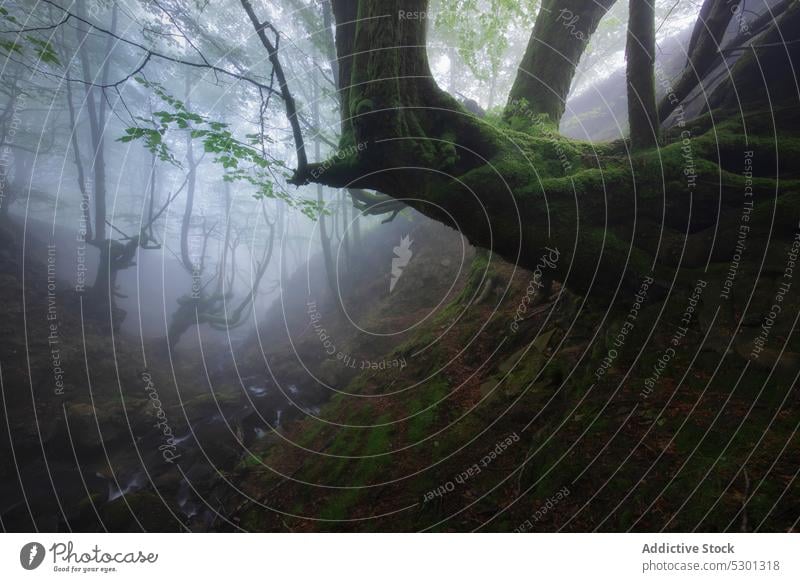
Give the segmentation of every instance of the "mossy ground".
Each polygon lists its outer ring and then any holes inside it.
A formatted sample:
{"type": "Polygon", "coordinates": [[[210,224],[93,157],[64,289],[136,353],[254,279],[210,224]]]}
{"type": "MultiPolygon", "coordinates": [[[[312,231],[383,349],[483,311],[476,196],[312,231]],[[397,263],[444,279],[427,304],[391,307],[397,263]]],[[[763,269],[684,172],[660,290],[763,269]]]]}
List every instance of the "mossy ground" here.
{"type": "MultiPolygon", "coordinates": [[[[788,530],[800,512],[800,498],[794,474],[800,464],[795,429],[799,402],[792,383],[799,368],[793,354],[800,351],[788,309],[774,336],[774,347],[787,346],[778,365],[750,360],[748,333],[736,330],[742,299],[720,306],[718,285],[710,282],[667,367],[647,397],[642,392],[660,356],[669,348],[691,298],[691,291],[675,291],[667,298],[648,298],[611,367],[598,379],[594,374],[609,350],[630,308],[632,295],[621,297],[609,309],[555,287],[556,296],[541,299],[515,335],[507,331],[531,274],[492,260],[486,277],[487,255],[478,254],[463,290],[441,313],[401,348],[407,352],[428,343],[444,323],[467,307],[458,324],[437,346],[406,368],[400,386],[422,383],[403,393],[382,398],[334,397],[320,416],[360,428],[330,426],[309,418],[289,428],[287,437],[314,452],[301,451],[285,442],[266,445],[264,463],[281,469],[291,480],[257,467],[241,467],[235,477],[264,504],[296,515],[291,517],[246,504],[240,520],[256,529],[306,531],[513,530],[536,515],[535,530],[674,531],[788,530]],[[454,479],[486,457],[496,444],[515,432],[521,439],[461,484],[454,479]],[[571,493],[549,512],[535,513],[563,486],[571,493]],[[452,491],[425,501],[426,493],[452,481],[452,491]],[[494,281],[488,294],[480,289],[490,279],[494,281]],[[494,307],[508,284],[506,299],[494,307]],[[466,306],[478,294],[483,301],[466,306]]],[[[379,375],[366,372],[347,387],[347,391],[378,396],[383,386],[379,375]]],[[[750,308],[758,321],[775,290],[768,280],[762,278],[750,308]]],[[[744,271],[737,282],[744,290],[755,274],[744,271]]]]}

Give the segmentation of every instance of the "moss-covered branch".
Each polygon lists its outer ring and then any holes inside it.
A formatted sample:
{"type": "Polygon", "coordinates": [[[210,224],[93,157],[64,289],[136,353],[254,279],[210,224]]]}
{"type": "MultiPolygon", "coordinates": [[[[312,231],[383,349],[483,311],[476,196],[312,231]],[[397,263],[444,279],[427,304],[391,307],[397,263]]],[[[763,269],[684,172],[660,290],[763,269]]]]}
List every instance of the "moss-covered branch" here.
{"type": "MultiPolygon", "coordinates": [[[[800,184],[789,168],[775,168],[774,161],[797,153],[797,141],[787,136],[777,140],[757,109],[745,116],[721,110],[691,123],[683,122],[665,134],[663,146],[631,154],[627,143],[593,144],[560,137],[548,117],[518,104],[502,119],[476,118],[435,85],[425,53],[425,21],[401,17],[401,13],[426,12],[425,0],[363,0],[357,3],[357,20],[337,32],[337,52],[342,56],[343,131],[339,151],[325,163],[313,164],[295,176],[296,183],[316,182],[335,187],[372,189],[401,200],[430,217],[457,228],[472,242],[524,267],[535,268],[546,248],[558,248],[562,258],[552,275],[578,291],[613,292],[620,284],[635,287],[642,276],[652,272],[667,285],[681,266],[728,260],[733,250],[727,236],[738,228],[745,202],[753,201],[757,210],[747,217],[753,231],[769,233],[797,228],[794,206],[784,205],[789,214],[776,222],[766,210],[780,200],[795,200],[800,184]]],[[[797,127],[797,108],[786,105],[770,113],[783,118],[780,127],[797,127]]],[[[334,2],[334,15],[344,14],[351,3],[334,2]]]]}

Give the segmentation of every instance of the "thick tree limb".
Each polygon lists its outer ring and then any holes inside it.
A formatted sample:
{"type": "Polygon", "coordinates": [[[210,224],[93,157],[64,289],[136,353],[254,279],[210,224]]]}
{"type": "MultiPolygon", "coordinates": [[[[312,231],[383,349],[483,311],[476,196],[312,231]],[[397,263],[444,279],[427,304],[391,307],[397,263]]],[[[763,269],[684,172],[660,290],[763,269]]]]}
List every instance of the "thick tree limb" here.
{"type": "MultiPolygon", "coordinates": [[[[705,119],[666,136],[664,146],[629,155],[624,143],[592,144],[566,139],[541,124],[530,123],[524,133],[517,130],[513,114],[508,126],[493,124],[469,114],[432,80],[425,50],[425,21],[400,18],[399,13],[426,12],[427,2],[420,0],[334,1],[334,16],[348,19],[337,29],[336,44],[342,82],[342,135],[338,152],[325,162],[313,164],[293,177],[296,183],[316,182],[339,188],[371,189],[402,200],[422,213],[458,229],[476,246],[487,248],[511,262],[535,270],[548,249],[557,249],[563,260],[553,267],[551,275],[579,292],[613,293],[620,285],[635,288],[648,273],[667,283],[679,273],[686,278],[686,267],[704,268],[710,262],[730,259],[731,247],[718,241],[737,229],[745,188],[751,188],[754,200],[763,202],[750,221],[752,240],[797,228],[798,210],[792,210],[800,185],[795,175],[782,176],[778,186],[767,159],[775,156],[775,140],[749,133],[745,140],[742,128],[751,118],[715,116],[713,127],[705,119]],[[749,149],[762,161],[752,181],[741,174],[742,152],[749,149]],[[771,225],[770,205],[778,192],[781,208],[780,219],[771,225]]],[[[792,157],[793,141],[781,140],[781,158],[792,157]]],[[[788,110],[775,113],[787,116],[786,127],[798,116],[788,110]]]]}

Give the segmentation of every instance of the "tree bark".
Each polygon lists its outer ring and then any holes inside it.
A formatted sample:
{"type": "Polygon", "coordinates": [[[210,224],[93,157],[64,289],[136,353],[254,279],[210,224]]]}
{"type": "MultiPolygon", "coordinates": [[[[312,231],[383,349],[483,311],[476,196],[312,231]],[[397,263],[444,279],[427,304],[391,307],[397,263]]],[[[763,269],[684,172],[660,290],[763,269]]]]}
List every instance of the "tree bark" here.
{"type": "MultiPolygon", "coordinates": [[[[320,233],[320,239],[321,247],[328,285],[333,301],[340,307],[341,307],[338,297],[336,278],[336,266],[333,257],[330,238],[327,228],[326,215],[321,212],[318,217],[318,222],[320,233]]],[[[312,109],[312,122],[315,128],[320,128],[319,99],[319,91],[318,84],[313,83],[314,91],[312,109]]],[[[324,202],[324,189],[322,184],[316,184],[316,191],[318,204],[323,208],[324,202]]],[[[318,137],[314,138],[314,152],[315,158],[318,162],[321,156],[320,141],[318,137]]],[[[335,223],[336,217],[334,213],[333,220],[335,223]]]]}
{"type": "Polygon", "coordinates": [[[231,234],[232,221],[231,214],[231,210],[232,202],[230,190],[230,182],[224,181],[223,190],[224,188],[224,209],[225,233],[222,241],[221,250],[217,271],[217,276],[216,293],[221,294],[224,292],[225,278],[228,262],[228,257],[231,234]]]}
{"type": "Polygon", "coordinates": [[[595,31],[601,19],[616,0],[543,0],[534,28],[509,96],[509,105],[525,100],[530,113],[544,114],[552,124],[557,125],[564,113],[566,101],[577,66],[591,36],[595,31]]]}
{"type": "Polygon", "coordinates": [[[304,168],[307,164],[307,159],[295,101],[288,87],[288,83],[278,55],[279,34],[271,24],[259,20],[249,0],[240,0],[243,7],[255,29],[258,36],[267,53],[280,89],[281,97],[284,103],[296,146],[296,153],[298,160],[298,168],[304,168]],[[266,31],[267,27],[274,31],[276,37],[274,44],[267,36],[266,31]]]}
{"type": "Polygon", "coordinates": [[[86,229],[85,239],[90,240],[93,238],[92,231],[90,205],[91,201],[86,186],[86,180],[84,167],[80,151],[80,144],[78,138],[78,126],[74,108],[72,92],[70,83],[66,83],[66,97],[71,127],[70,137],[74,160],[77,172],[77,178],[80,194],[81,192],[81,210],[86,229]]]}
{"type": "MultiPolygon", "coordinates": [[[[102,94],[98,96],[98,89],[88,84],[86,84],[86,98],[94,156],[92,165],[93,177],[92,194],[94,198],[95,213],[94,240],[101,244],[106,238],[106,186],[104,152],[105,154],[104,138],[106,118],[106,108],[102,94]]],[[[88,50],[86,44],[90,32],[86,30],[79,35],[80,51],[80,59],[83,75],[87,81],[92,81],[96,78],[91,73],[88,50]]],[[[109,36],[106,43],[106,50],[102,57],[104,59],[100,74],[100,85],[107,84],[109,65],[109,57],[113,44],[113,38],[109,36]]],[[[116,33],[118,7],[114,3],[112,10],[111,32],[116,33]]],[[[86,18],[84,2],[80,1],[78,5],[78,13],[81,18],[86,18]]]]}
{"type": "Polygon", "coordinates": [[[629,6],[629,17],[626,48],[627,67],[626,72],[627,84],[628,111],[631,146],[634,151],[658,146],[659,126],[656,107],[654,70],[655,56],[655,19],[654,0],[631,0],[629,6]]]}
{"type": "MultiPolygon", "coordinates": [[[[192,258],[189,247],[189,237],[195,197],[197,169],[197,163],[195,159],[193,145],[193,139],[190,132],[187,131],[186,139],[188,172],[187,179],[187,192],[183,215],[181,223],[180,245],[181,249],[181,259],[185,269],[192,274],[196,267],[195,263],[192,258]]],[[[187,81],[187,95],[189,91],[188,80],[187,81]]]]}
{"type": "MultiPolygon", "coordinates": [[[[562,137],[546,125],[533,123],[520,132],[515,123],[496,123],[470,115],[432,80],[427,60],[424,21],[398,18],[398,12],[426,11],[427,3],[421,0],[340,0],[333,3],[335,16],[357,7],[358,25],[348,22],[336,33],[337,53],[349,69],[349,78],[341,68],[347,98],[342,102],[343,129],[338,152],[325,162],[313,164],[293,177],[294,183],[318,182],[332,187],[376,190],[406,203],[426,215],[458,229],[475,246],[483,247],[522,267],[540,271],[542,258],[557,249],[560,260],[548,271],[552,277],[579,293],[613,294],[621,285],[636,290],[644,276],[653,276],[667,288],[675,276],[686,279],[675,283],[688,285],[692,268],[704,268],[708,262],[729,260],[731,249],[719,244],[738,224],[746,181],[740,170],[741,152],[746,148],[757,149],[755,156],[774,156],[775,140],[757,141],[752,131],[746,139],[733,118],[728,120],[724,153],[718,144],[720,126],[709,128],[707,117],[685,127],[686,134],[668,134],[662,148],[631,153],[622,142],[595,145],[562,137]],[[353,37],[348,39],[344,31],[353,30],[353,37]]],[[[759,164],[760,175],[751,180],[754,199],[773,201],[777,191],[784,211],[772,227],[767,203],[752,212],[750,232],[775,234],[796,228],[798,211],[792,206],[800,183],[793,175],[782,176],[779,185],[766,164],[759,164]]],[[[749,122],[762,113],[754,109],[740,123],[749,122]]],[[[779,140],[778,147],[789,148],[791,154],[792,140],[779,140]]]]}

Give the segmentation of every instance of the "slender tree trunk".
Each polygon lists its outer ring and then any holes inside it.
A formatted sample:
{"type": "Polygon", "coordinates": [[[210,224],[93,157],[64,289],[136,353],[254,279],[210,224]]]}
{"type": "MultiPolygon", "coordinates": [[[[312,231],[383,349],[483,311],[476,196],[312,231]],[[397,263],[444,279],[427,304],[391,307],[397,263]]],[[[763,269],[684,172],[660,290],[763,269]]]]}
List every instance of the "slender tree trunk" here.
{"type": "Polygon", "coordinates": [[[237,253],[240,242],[240,233],[237,232],[237,234],[231,242],[229,259],[230,271],[225,288],[227,293],[231,293],[235,286],[237,271],[237,253]]]}
{"type": "MultiPolygon", "coordinates": [[[[185,269],[191,274],[195,269],[196,266],[191,255],[189,247],[189,237],[191,226],[196,186],[197,168],[197,163],[195,159],[191,131],[186,132],[187,163],[188,171],[187,192],[183,215],[181,223],[180,243],[181,253],[181,259],[185,269]]],[[[186,99],[187,104],[189,103],[191,86],[187,76],[185,85],[186,99]]]]}
{"type": "MultiPolygon", "coordinates": [[[[123,245],[106,237],[106,198],[105,149],[104,138],[107,110],[102,89],[86,84],[86,99],[93,153],[91,189],[88,185],[88,180],[83,180],[87,186],[82,196],[87,202],[90,196],[94,198],[94,230],[91,243],[99,249],[98,270],[90,293],[91,301],[90,310],[100,317],[109,317],[109,321],[117,328],[125,315],[115,308],[116,278],[119,270],[128,267],[132,263],[139,240],[138,235],[123,245]]],[[[110,56],[114,40],[110,35],[105,43],[99,75],[92,75],[90,53],[87,45],[90,31],[76,29],[79,45],[79,56],[83,77],[89,83],[107,85],[110,67],[110,56]]],[[[118,8],[115,3],[112,7],[111,31],[115,34],[117,26],[118,8]]],[[[77,6],[79,17],[86,18],[85,2],[81,0],[77,6]]]]}
{"type": "Polygon", "coordinates": [[[631,144],[634,151],[658,146],[659,126],[656,107],[654,69],[655,55],[655,19],[654,0],[631,0],[629,6],[629,17],[626,48],[627,67],[626,71],[627,83],[628,110],[631,144]]]}
{"type": "Polygon", "coordinates": [[[498,73],[497,71],[493,71],[490,81],[489,93],[487,107],[487,111],[490,110],[494,107],[495,98],[496,84],[498,73]]]}
{"type": "Polygon", "coordinates": [[[155,211],[155,206],[157,190],[157,168],[158,158],[154,152],[151,156],[151,163],[149,181],[148,220],[146,226],[143,230],[143,233],[146,233],[147,240],[142,242],[150,243],[156,240],[153,234],[153,226],[155,211]]]}
{"type": "Polygon", "coordinates": [[[342,222],[343,240],[343,247],[347,268],[350,268],[350,241],[351,235],[349,215],[350,215],[348,209],[351,205],[348,198],[343,191],[340,191],[340,209],[339,213],[342,222]]]}
{"type": "Polygon", "coordinates": [[[361,245],[360,213],[360,212],[353,204],[351,207],[352,216],[351,220],[353,235],[353,241],[355,249],[360,249],[361,245]]]}
{"type": "MultiPolygon", "coordinates": [[[[331,245],[331,241],[326,218],[321,213],[318,219],[319,224],[321,248],[322,251],[328,285],[331,292],[335,297],[336,294],[336,272],[331,245]]],[[[324,190],[323,186],[318,184],[316,189],[317,195],[317,200],[320,205],[324,204],[324,190]]],[[[335,214],[331,219],[336,220],[335,214]]]]}
{"type": "Polygon", "coordinates": [[[34,155],[29,151],[19,148],[15,148],[13,154],[14,179],[6,193],[5,199],[0,200],[0,205],[2,205],[2,215],[7,217],[8,215],[10,204],[19,197],[20,193],[26,192],[29,186],[34,160],[34,155]]]}
{"type": "MultiPolygon", "coordinates": [[[[7,104],[0,117],[0,148],[5,148],[5,150],[0,152],[0,159],[2,159],[4,164],[8,164],[8,157],[10,153],[10,148],[7,148],[6,141],[9,126],[8,122],[11,120],[17,100],[17,79],[15,78],[13,84],[12,93],[7,104]]],[[[16,196],[7,186],[8,172],[8,167],[2,169],[3,175],[0,176],[0,186],[2,186],[2,191],[0,191],[0,216],[4,219],[8,217],[9,207],[13,203],[16,196]]],[[[16,166],[16,155],[14,158],[16,166]]]]}
{"type": "Polygon", "coordinates": [[[279,58],[277,43],[278,43],[278,32],[268,24],[259,20],[249,0],[240,0],[243,7],[255,29],[260,41],[266,50],[276,79],[279,86],[281,97],[284,103],[296,146],[297,161],[298,168],[305,168],[307,164],[304,142],[296,107],[295,101],[288,87],[288,83],[279,58]],[[267,29],[272,29],[276,36],[274,44],[267,35],[267,29]]]}
{"type": "Polygon", "coordinates": [[[180,242],[181,254],[181,258],[185,269],[191,273],[195,267],[189,246],[189,238],[191,227],[196,187],[196,172],[197,166],[194,156],[192,138],[187,131],[187,161],[188,175],[186,199],[181,224],[180,242]]]}
{"type": "MultiPolygon", "coordinates": [[[[238,305],[230,310],[227,315],[223,313],[205,313],[200,321],[203,323],[208,323],[217,329],[231,329],[240,325],[244,322],[242,315],[247,308],[254,303],[263,277],[271,260],[274,248],[275,234],[275,225],[269,225],[269,233],[268,240],[260,261],[258,263],[254,275],[251,279],[248,293],[242,298],[238,305]]],[[[250,253],[251,264],[254,261],[251,248],[250,253]]]]}
{"type": "Polygon", "coordinates": [[[223,238],[222,250],[218,269],[216,294],[222,294],[224,290],[225,275],[228,264],[228,258],[230,241],[232,224],[231,217],[231,202],[230,183],[224,180],[224,197],[225,209],[224,214],[226,226],[225,229],[225,234],[223,238]]]}
{"type": "MultiPolygon", "coordinates": [[[[106,118],[106,107],[102,90],[86,84],[86,101],[89,117],[94,157],[92,166],[93,174],[92,192],[94,197],[95,215],[94,240],[101,242],[106,240],[106,185],[104,151],[104,138],[106,118]]],[[[87,81],[96,82],[96,78],[92,75],[89,54],[87,43],[89,31],[85,30],[81,35],[79,31],[80,58],[83,75],[87,81]]],[[[103,85],[107,84],[109,67],[109,57],[113,44],[113,39],[110,35],[107,40],[105,53],[102,55],[103,61],[100,74],[99,84],[103,85]]],[[[112,16],[111,31],[116,33],[118,8],[115,3],[112,8],[112,16]]],[[[84,2],[80,1],[78,5],[78,13],[83,19],[86,15],[84,2]]]]}
{"type": "MultiPolygon", "coordinates": [[[[325,215],[320,212],[318,220],[321,244],[326,273],[326,279],[333,298],[336,304],[339,305],[336,281],[336,276],[335,265],[332,253],[329,234],[327,230],[327,223],[325,215]]],[[[317,83],[314,81],[314,90],[312,112],[312,122],[315,128],[320,128],[319,101],[319,89],[317,83]]],[[[316,188],[317,196],[317,200],[320,206],[324,205],[324,190],[322,184],[317,184],[316,188]]],[[[319,138],[314,138],[314,150],[315,160],[321,161],[321,157],[320,142],[319,138]]],[[[335,214],[332,220],[336,220],[335,214]]]]}
{"type": "Polygon", "coordinates": [[[532,114],[545,114],[551,123],[557,125],[563,115],[567,98],[577,65],[601,19],[616,0],[543,0],[535,25],[509,96],[509,104],[520,103],[523,99],[532,114]]]}
{"type": "Polygon", "coordinates": [[[9,127],[9,123],[13,117],[20,92],[18,86],[19,76],[16,72],[12,75],[7,75],[5,80],[8,87],[9,97],[0,116],[0,146],[5,146],[9,127]]]}
{"type": "Polygon", "coordinates": [[[89,193],[86,187],[86,177],[83,163],[80,151],[80,143],[78,139],[78,126],[74,108],[72,91],[70,83],[66,83],[66,100],[70,119],[71,135],[71,145],[75,164],[77,172],[77,179],[81,196],[81,208],[86,230],[85,240],[90,240],[93,238],[92,231],[90,201],[89,193]]]}
{"type": "Polygon", "coordinates": [[[281,294],[288,283],[289,271],[287,252],[288,241],[287,239],[289,231],[287,227],[286,210],[282,204],[277,204],[277,214],[278,230],[280,234],[280,257],[279,287],[281,294]]]}
{"type": "MultiPolygon", "coordinates": [[[[0,146],[2,159],[7,165],[9,153],[11,155],[11,145],[6,142],[11,123],[14,121],[20,93],[18,85],[20,74],[15,68],[13,76],[8,74],[9,98],[0,117],[0,146]]],[[[18,196],[18,192],[22,191],[16,187],[22,173],[19,162],[23,151],[17,148],[13,154],[15,182],[12,188],[7,188],[8,168],[2,169],[4,175],[0,176],[0,184],[3,188],[0,192],[0,216],[7,218],[10,206],[18,196]]]]}

